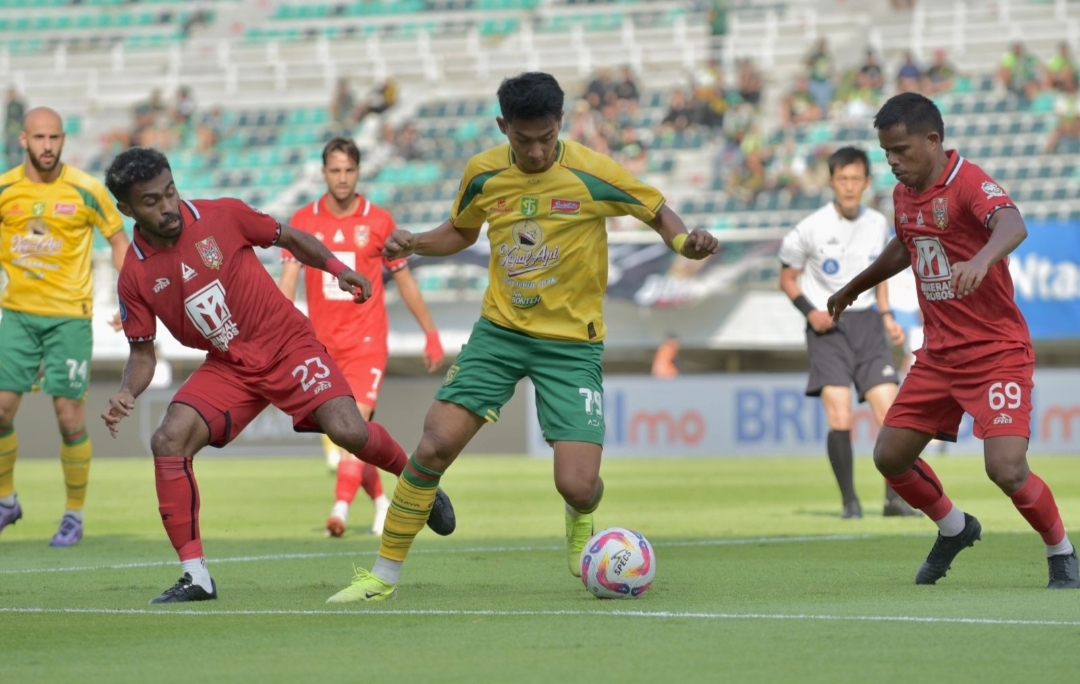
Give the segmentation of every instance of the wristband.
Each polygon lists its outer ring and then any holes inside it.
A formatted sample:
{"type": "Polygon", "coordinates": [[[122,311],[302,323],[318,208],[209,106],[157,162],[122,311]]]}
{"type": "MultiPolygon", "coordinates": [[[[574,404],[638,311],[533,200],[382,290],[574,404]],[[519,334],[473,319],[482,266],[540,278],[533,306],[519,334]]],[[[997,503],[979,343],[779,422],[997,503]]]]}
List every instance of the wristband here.
{"type": "Polygon", "coordinates": [[[892,310],[885,310],[880,312],[881,317],[887,316],[885,315],[896,317],[893,314],[892,310]]]}
{"type": "Polygon", "coordinates": [[[675,236],[672,241],[672,248],[675,253],[681,254],[683,246],[688,238],[688,234],[682,233],[675,236]]]}
{"type": "Polygon", "coordinates": [[[804,316],[808,316],[813,311],[817,308],[802,294],[801,294],[792,301],[795,306],[804,316]]]}
{"type": "Polygon", "coordinates": [[[341,273],[350,269],[336,257],[330,257],[325,263],[324,270],[328,272],[335,277],[340,277],[341,273]]]}

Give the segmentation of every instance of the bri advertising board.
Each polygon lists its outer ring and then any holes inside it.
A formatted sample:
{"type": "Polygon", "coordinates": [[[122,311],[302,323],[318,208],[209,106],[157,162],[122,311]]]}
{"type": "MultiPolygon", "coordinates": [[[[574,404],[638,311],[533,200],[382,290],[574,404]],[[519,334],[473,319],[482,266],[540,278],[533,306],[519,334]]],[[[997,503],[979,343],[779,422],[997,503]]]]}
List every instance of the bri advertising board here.
{"type": "MultiPolygon", "coordinates": [[[[698,457],[824,455],[828,427],[820,399],[804,396],[806,376],[799,373],[698,375],[659,380],[646,376],[608,376],[602,405],[606,424],[604,456],[694,456],[698,457]]],[[[1080,397],[1074,389],[1080,385],[1080,369],[1036,371],[1033,404],[1031,452],[1037,454],[1080,454],[1080,397]]],[[[868,403],[855,406],[853,436],[856,455],[871,455],[877,431],[868,403]]],[[[529,455],[548,456],[552,450],[544,443],[536,417],[532,386],[522,389],[528,393],[527,438],[529,455]]],[[[957,445],[950,445],[949,453],[982,454],[982,443],[973,436],[971,418],[965,415],[957,445]]]]}
{"type": "Polygon", "coordinates": [[[1010,257],[1009,266],[1015,288],[1015,297],[1028,323],[1033,340],[1080,339],[1080,222],[1053,222],[1033,221],[1027,223],[1029,235],[1010,257]]]}

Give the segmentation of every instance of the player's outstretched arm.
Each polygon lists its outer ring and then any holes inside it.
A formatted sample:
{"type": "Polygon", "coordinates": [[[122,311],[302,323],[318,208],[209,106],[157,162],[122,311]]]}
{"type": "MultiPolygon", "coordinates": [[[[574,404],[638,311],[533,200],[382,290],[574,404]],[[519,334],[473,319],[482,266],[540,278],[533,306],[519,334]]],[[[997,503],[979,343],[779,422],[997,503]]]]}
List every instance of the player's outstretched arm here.
{"type": "Polygon", "coordinates": [[[833,318],[834,322],[838,322],[842,312],[855,301],[860,294],[901,272],[910,265],[910,254],[906,245],[893,237],[876,260],[868,267],[856,276],[839,291],[829,298],[827,305],[829,313],[833,318]]]}
{"type": "Polygon", "coordinates": [[[648,225],[661,236],[670,249],[687,258],[697,260],[703,259],[719,252],[719,241],[708,231],[701,229],[696,229],[688,233],[683,220],[672,210],[665,205],[648,225]]]}
{"type": "Polygon", "coordinates": [[[156,365],[156,355],[153,341],[130,343],[129,357],[125,366],[120,391],[111,397],[102,415],[103,420],[114,438],[118,432],[119,422],[134,410],[135,400],[149,385],[153,378],[156,365]]]}
{"type": "Polygon", "coordinates": [[[479,236],[480,228],[458,228],[451,221],[447,220],[432,231],[415,234],[405,230],[394,230],[384,244],[384,255],[389,259],[403,258],[415,254],[423,256],[446,256],[455,254],[475,244],[479,236]]]}
{"type": "Polygon", "coordinates": [[[276,244],[281,248],[291,253],[301,264],[326,271],[338,278],[340,288],[344,291],[352,293],[356,302],[361,304],[371,296],[371,283],[366,277],[348,268],[330,252],[328,248],[312,235],[291,227],[282,227],[280,235],[276,244]]]}
{"type": "Polygon", "coordinates": [[[413,315],[424,332],[426,339],[423,361],[428,371],[432,373],[438,371],[444,356],[444,352],[438,332],[418,285],[407,265],[392,273],[402,299],[413,315]]]}
{"type": "Polygon", "coordinates": [[[1019,211],[1013,208],[1004,208],[994,213],[988,224],[991,234],[990,239],[970,261],[957,263],[952,268],[952,277],[951,286],[958,299],[973,293],[979,286],[992,266],[1007,256],[1026,239],[1028,232],[1019,211]]]}

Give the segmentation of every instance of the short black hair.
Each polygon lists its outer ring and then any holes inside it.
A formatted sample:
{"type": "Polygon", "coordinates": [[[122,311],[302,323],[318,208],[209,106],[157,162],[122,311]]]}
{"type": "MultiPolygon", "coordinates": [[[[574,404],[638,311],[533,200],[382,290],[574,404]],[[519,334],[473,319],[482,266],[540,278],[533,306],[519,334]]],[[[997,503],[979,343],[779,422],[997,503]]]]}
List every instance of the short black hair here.
{"type": "Polygon", "coordinates": [[[509,122],[517,120],[533,121],[542,120],[557,120],[563,115],[564,93],[557,81],[552,75],[542,72],[527,72],[503,80],[497,92],[502,118],[509,122]]]}
{"type": "Polygon", "coordinates": [[[828,161],[828,165],[830,177],[834,175],[835,171],[839,168],[860,162],[864,166],[865,172],[868,177],[871,175],[871,168],[870,161],[866,152],[859,148],[851,146],[847,146],[838,149],[829,156],[828,161]]]}
{"type": "Polygon", "coordinates": [[[329,155],[334,152],[344,152],[358,167],[360,163],[361,155],[359,148],[352,139],[343,137],[333,137],[326,145],[323,150],[322,155],[323,166],[327,166],[329,155]]]}
{"type": "Polygon", "coordinates": [[[105,183],[111,193],[118,202],[127,202],[129,193],[133,185],[151,180],[155,178],[164,171],[172,169],[165,155],[155,149],[143,147],[133,147],[121,153],[114,159],[105,172],[105,183]]]}
{"type": "Polygon", "coordinates": [[[925,134],[933,131],[939,134],[940,139],[944,140],[944,125],[941,112],[932,100],[920,94],[912,92],[905,92],[892,97],[884,104],[875,117],[873,122],[876,129],[881,130],[888,129],[900,124],[904,124],[908,134],[925,134]]]}

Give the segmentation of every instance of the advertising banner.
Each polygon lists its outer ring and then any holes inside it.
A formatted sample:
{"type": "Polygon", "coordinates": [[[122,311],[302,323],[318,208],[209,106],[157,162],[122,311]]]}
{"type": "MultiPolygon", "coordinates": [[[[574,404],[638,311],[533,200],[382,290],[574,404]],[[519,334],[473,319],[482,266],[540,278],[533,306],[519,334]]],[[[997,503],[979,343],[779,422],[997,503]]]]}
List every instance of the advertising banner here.
{"type": "Polygon", "coordinates": [[[1014,282],[1016,299],[1028,323],[1033,340],[1080,339],[1080,222],[1027,222],[1029,235],[1011,256],[1009,267],[1014,282]]]}

